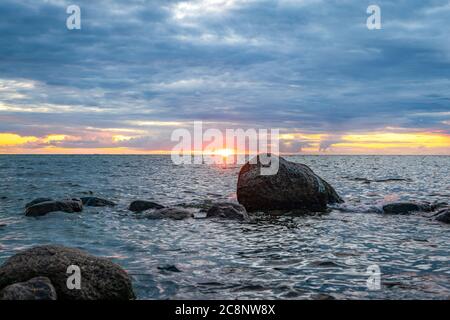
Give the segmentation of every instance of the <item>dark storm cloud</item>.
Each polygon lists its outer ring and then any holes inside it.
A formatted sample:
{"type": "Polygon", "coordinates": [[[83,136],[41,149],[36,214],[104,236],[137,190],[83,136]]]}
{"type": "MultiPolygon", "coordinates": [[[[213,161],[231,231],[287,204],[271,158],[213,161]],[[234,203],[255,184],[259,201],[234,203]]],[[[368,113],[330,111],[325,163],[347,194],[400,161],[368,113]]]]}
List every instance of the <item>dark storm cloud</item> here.
{"type": "MultiPolygon", "coordinates": [[[[450,110],[450,44],[447,27],[450,8],[448,1],[375,1],[382,9],[382,30],[370,31],[365,26],[369,1],[323,1],[317,0],[243,1],[198,0],[181,2],[177,1],[62,1],[3,0],[0,4],[0,79],[4,82],[0,94],[0,103],[13,107],[0,111],[5,116],[13,117],[16,121],[0,123],[0,130],[35,135],[56,132],[71,133],[82,127],[115,128],[133,127],[129,120],[176,121],[195,120],[237,122],[247,126],[262,126],[300,129],[306,132],[338,132],[381,129],[389,126],[449,131],[448,116],[445,112],[450,110]],[[82,29],[70,31],[65,28],[66,8],[70,4],[80,5],[82,14],[82,29]],[[31,86],[20,87],[21,82],[31,82],[31,86]],[[425,112],[432,116],[419,116],[425,112]]],[[[129,144],[138,144],[140,140],[132,140],[129,144]]]]}

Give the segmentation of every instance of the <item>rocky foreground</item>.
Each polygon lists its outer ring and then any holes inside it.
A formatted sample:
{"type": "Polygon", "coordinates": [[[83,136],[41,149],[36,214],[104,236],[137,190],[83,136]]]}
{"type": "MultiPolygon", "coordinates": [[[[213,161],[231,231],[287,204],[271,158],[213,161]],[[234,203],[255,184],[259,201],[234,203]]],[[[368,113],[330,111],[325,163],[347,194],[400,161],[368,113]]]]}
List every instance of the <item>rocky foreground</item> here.
{"type": "MultiPolygon", "coordinates": [[[[21,252],[10,258],[0,268],[0,300],[90,300],[94,299],[107,300],[127,300],[135,298],[129,276],[121,267],[104,258],[96,257],[77,249],[49,245],[36,247],[21,252]],[[82,271],[82,285],[80,290],[69,289],[67,283],[68,276],[67,269],[71,265],[77,265],[82,271]]],[[[343,203],[342,199],[330,184],[317,175],[306,165],[294,163],[279,157],[279,169],[277,174],[269,176],[261,175],[261,164],[258,157],[256,163],[247,163],[240,169],[237,187],[237,199],[239,203],[229,202],[210,203],[197,210],[204,214],[203,218],[218,219],[231,219],[250,223],[255,212],[267,214],[273,213],[282,214],[321,212],[329,211],[328,205],[343,203]]],[[[65,199],[39,198],[25,204],[25,215],[29,217],[40,217],[52,212],[79,213],[87,206],[99,207],[116,206],[117,204],[107,199],[92,196],[88,197],[65,199]]],[[[167,206],[148,200],[136,200],[129,204],[128,209],[139,218],[180,220],[194,218],[196,214],[192,208],[180,206],[167,206]]],[[[384,205],[382,209],[383,214],[398,215],[405,215],[417,212],[426,213],[426,217],[442,223],[450,223],[450,208],[447,203],[397,202],[384,205]]]]}
{"type": "Polygon", "coordinates": [[[5,300],[54,300],[58,299],[65,300],[127,300],[135,298],[130,278],[126,272],[119,266],[106,259],[93,256],[80,250],[59,246],[50,245],[35,247],[21,252],[8,259],[0,268],[0,299],[5,300]],[[76,266],[80,268],[80,289],[70,287],[68,283],[69,277],[68,270],[69,266],[76,266]]]}

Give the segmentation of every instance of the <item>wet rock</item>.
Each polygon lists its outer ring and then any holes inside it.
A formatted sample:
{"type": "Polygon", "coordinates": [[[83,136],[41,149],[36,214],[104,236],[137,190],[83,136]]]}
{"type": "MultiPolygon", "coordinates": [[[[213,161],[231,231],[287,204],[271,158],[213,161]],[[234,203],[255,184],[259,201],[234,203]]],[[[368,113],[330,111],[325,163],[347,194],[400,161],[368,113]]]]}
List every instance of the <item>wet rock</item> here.
{"type": "Polygon", "coordinates": [[[170,207],[168,208],[164,208],[151,211],[145,214],[145,218],[152,219],[167,219],[182,220],[188,218],[193,218],[194,214],[190,211],[182,208],[170,207]]]}
{"type": "Polygon", "coordinates": [[[438,221],[445,223],[450,223],[450,206],[449,208],[445,208],[439,211],[437,214],[435,219],[438,221]]]}
{"type": "Polygon", "coordinates": [[[151,201],[141,200],[136,200],[131,203],[129,207],[129,210],[135,212],[140,212],[151,209],[161,209],[165,207],[157,203],[151,201]]]}
{"type": "Polygon", "coordinates": [[[302,209],[308,211],[326,211],[327,204],[338,203],[342,203],[343,201],[332,187],[324,180],[318,176],[306,165],[287,161],[283,158],[279,156],[279,169],[277,173],[273,175],[261,175],[261,169],[264,165],[260,162],[260,157],[258,156],[255,164],[251,164],[252,160],[244,165],[240,170],[237,187],[237,194],[238,202],[244,206],[249,212],[261,210],[277,210],[302,209]]]}
{"type": "Polygon", "coordinates": [[[0,268],[0,290],[10,285],[40,276],[49,278],[57,293],[58,299],[69,300],[127,300],[135,298],[132,288],[130,279],[126,272],[119,266],[106,259],[93,256],[77,249],[53,245],[35,247],[21,252],[8,259],[0,268]],[[68,289],[67,282],[69,275],[66,270],[72,265],[78,266],[81,271],[81,289],[68,289]]]}
{"type": "Polygon", "coordinates": [[[163,266],[158,266],[157,269],[162,271],[175,272],[182,272],[174,265],[161,265],[163,266]]]}
{"type": "Polygon", "coordinates": [[[35,217],[38,216],[42,216],[52,212],[60,211],[69,213],[80,212],[82,211],[83,207],[82,203],[80,199],[69,199],[71,200],[54,201],[50,201],[42,202],[38,203],[26,208],[25,213],[26,216],[31,216],[35,217]]]}
{"type": "Polygon", "coordinates": [[[83,197],[81,198],[80,198],[84,206],[100,207],[109,206],[115,206],[117,205],[113,202],[106,199],[104,199],[96,197],[83,197]]]}
{"type": "Polygon", "coordinates": [[[15,283],[5,287],[0,293],[0,300],[57,300],[57,295],[56,291],[51,282],[47,277],[36,277],[24,282],[15,283]]]}
{"type": "Polygon", "coordinates": [[[413,212],[429,212],[431,211],[431,207],[430,205],[426,203],[404,202],[399,202],[397,203],[391,203],[383,206],[383,212],[387,214],[407,214],[413,212]]]}
{"type": "Polygon", "coordinates": [[[250,219],[244,206],[236,203],[226,202],[219,202],[221,203],[216,203],[212,205],[206,213],[206,217],[211,218],[218,218],[231,219],[244,220],[248,221],[250,219]]]}
{"type": "Polygon", "coordinates": [[[39,198],[35,199],[25,205],[25,209],[26,208],[30,207],[36,204],[38,204],[44,202],[53,201],[53,199],[49,198],[39,198]]]}
{"type": "Polygon", "coordinates": [[[314,300],[335,300],[337,299],[333,296],[328,294],[320,293],[319,294],[315,294],[311,296],[311,299],[314,300]]]}
{"type": "Polygon", "coordinates": [[[449,205],[448,204],[447,202],[434,202],[431,206],[432,211],[435,211],[440,209],[445,208],[449,205]]]}

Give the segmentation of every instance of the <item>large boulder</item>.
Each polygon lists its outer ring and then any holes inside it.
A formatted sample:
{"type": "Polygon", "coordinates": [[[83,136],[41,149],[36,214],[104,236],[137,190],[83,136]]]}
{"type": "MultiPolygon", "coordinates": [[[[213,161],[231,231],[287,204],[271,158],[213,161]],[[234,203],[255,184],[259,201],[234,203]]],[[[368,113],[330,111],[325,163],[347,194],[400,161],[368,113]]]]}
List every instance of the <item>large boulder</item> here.
{"type": "Polygon", "coordinates": [[[264,165],[258,156],[256,159],[252,159],[242,167],[239,173],[237,188],[237,194],[238,202],[244,206],[248,211],[269,210],[284,210],[299,209],[307,211],[325,211],[328,204],[344,202],[333,188],[324,180],[317,175],[307,166],[303,164],[288,161],[281,157],[277,158],[279,163],[279,168],[276,174],[270,175],[261,175],[261,169],[264,165]]]}
{"type": "Polygon", "coordinates": [[[158,209],[154,210],[150,210],[150,211],[145,213],[145,218],[152,219],[166,219],[181,220],[194,217],[194,214],[190,211],[186,209],[174,207],[169,207],[167,208],[158,209]]]}
{"type": "Polygon", "coordinates": [[[34,216],[32,217],[42,216],[52,212],[60,211],[70,213],[81,212],[83,208],[83,205],[80,199],[68,199],[70,200],[52,201],[47,201],[38,203],[33,205],[26,208],[25,213],[26,216],[34,216]]]}
{"type": "Polygon", "coordinates": [[[248,221],[250,219],[244,206],[236,203],[228,202],[220,202],[212,205],[208,210],[206,214],[206,218],[220,218],[229,219],[244,220],[248,221]]]}
{"type": "Polygon", "coordinates": [[[112,206],[116,206],[116,203],[106,199],[95,197],[81,197],[80,200],[81,200],[83,205],[86,206],[99,207],[112,206]]]}
{"type": "Polygon", "coordinates": [[[127,300],[135,298],[130,279],[126,272],[118,265],[106,259],[93,256],[77,249],[53,245],[35,247],[21,252],[8,259],[0,268],[0,290],[8,286],[19,282],[23,282],[39,276],[46,277],[50,280],[57,293],[58,299],[69,300],[127,300]],[[68,278],[73,273],[67,273],[70,265],[79,266],[81,273],[81,289],[69,289],[67,285],[68,278]]]}
{"type": "Polygon", "coordinates": [[[445,223],[450,223],[450,207],[442,209],[438,212],[435,219],[438,221],[445,223]]]}
{"type": "Polygon", "coordinates": [[[57,295],[56,291],[51,282],[47,277],[35,277],[25,282],[21,282],[12,284],[6,287],[0,291],[0,300],[57,300],[57,295]]]}
{"type": "Polygon", "coordinates": [[[387,214],[408,214],[414,212],[430,212],[432,209],[430,205],[430,204],[425,203],[407,202],[395,202],[397,203],[392,203],[384,205],[383,208],[383,212],[387,214]]]}
{"type": "Polygon", "coordinates": [[[140,212],[151,209],[161,209],[165,207],[157,203],[151,201],[141,200],[136,200],[131,203],[129,207],[129,210],[135,212],[140,212]]]}

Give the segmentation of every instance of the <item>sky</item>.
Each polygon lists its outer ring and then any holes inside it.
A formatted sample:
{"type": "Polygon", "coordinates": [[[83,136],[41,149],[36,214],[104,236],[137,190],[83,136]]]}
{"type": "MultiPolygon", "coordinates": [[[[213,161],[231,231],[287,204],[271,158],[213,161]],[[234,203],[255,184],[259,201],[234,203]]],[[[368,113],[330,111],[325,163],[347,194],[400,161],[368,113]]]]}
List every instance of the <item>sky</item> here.
{"type": "Polygon", "coordinates": [[[170,140],[173,131],[180,128],[191,129],[194,121],[202,121],[205,128],[280,129],[280,151],[284,153],[321,154],[450,154],[450,0],[403,0],[395,1],[373,0],[195,0],[181,1],[159,0],[99,1],[77,0],[1,0],[0,6],[0,153],[51,154],[105,153],[124,154],[168,153],[176,143],[170,140]],[[70,30],[66,27],[67,7],[74,4],[81,8],[81,30],[70,30]],[[381,8],[381,30],[368,30],[366,23],[368,6],[374,4],[381,8]]]}

